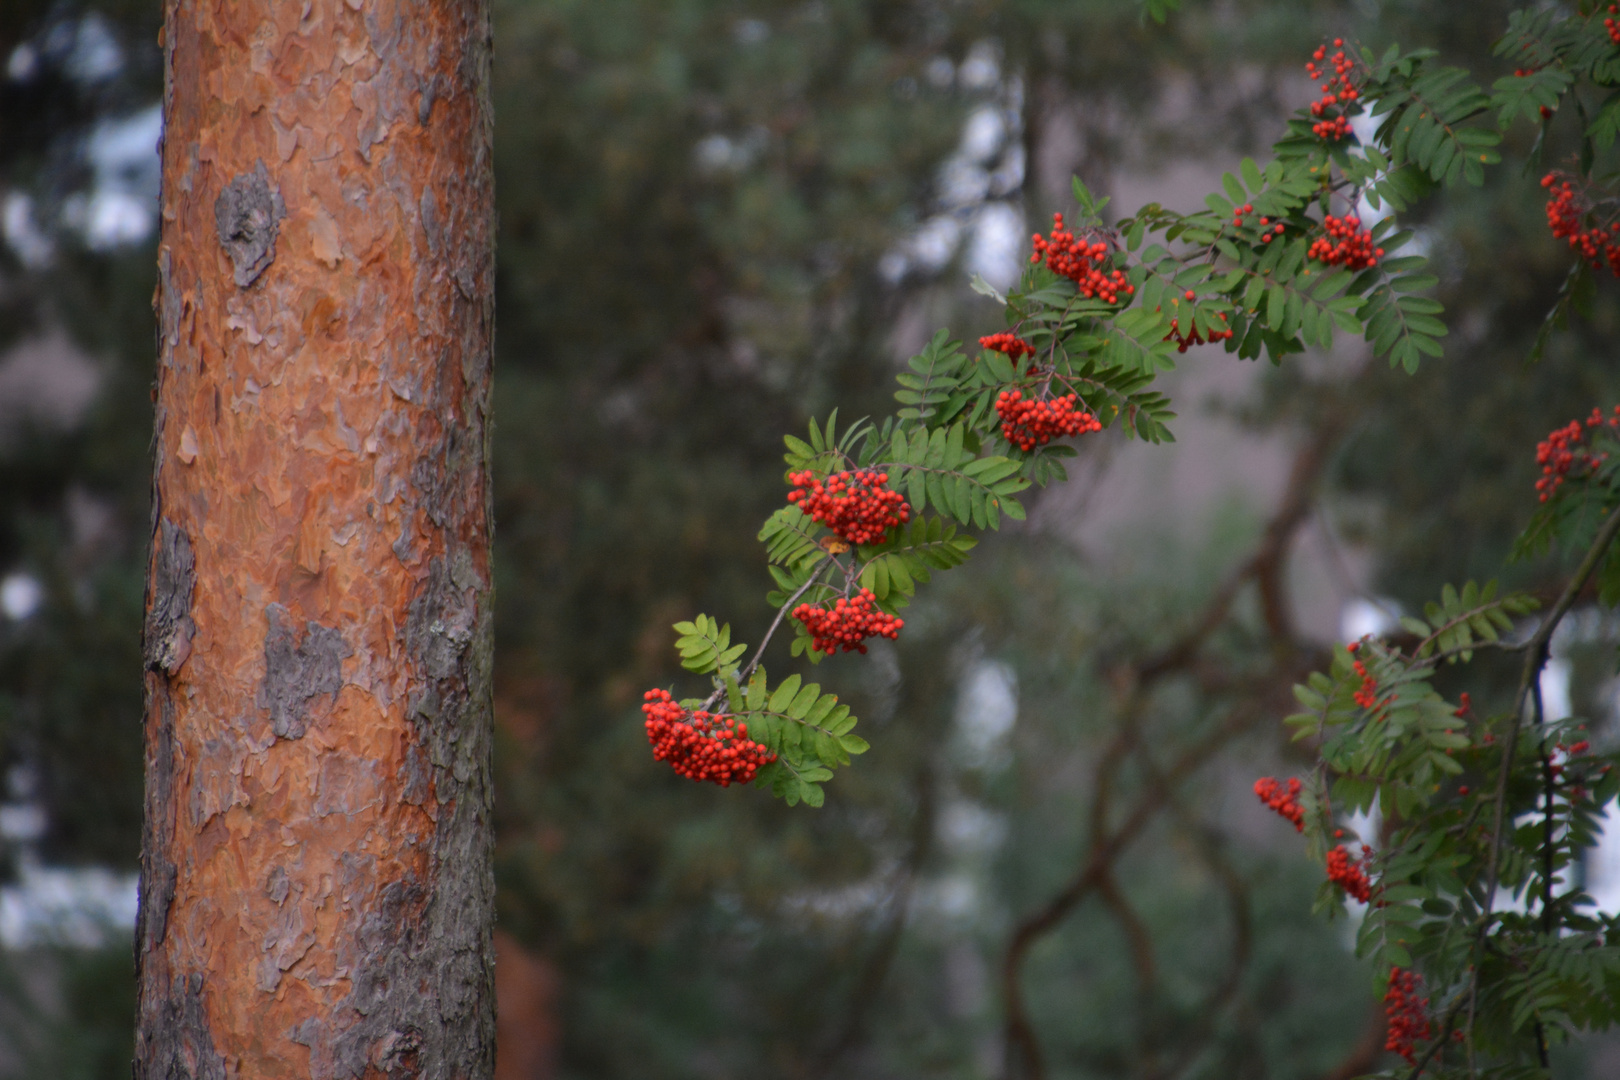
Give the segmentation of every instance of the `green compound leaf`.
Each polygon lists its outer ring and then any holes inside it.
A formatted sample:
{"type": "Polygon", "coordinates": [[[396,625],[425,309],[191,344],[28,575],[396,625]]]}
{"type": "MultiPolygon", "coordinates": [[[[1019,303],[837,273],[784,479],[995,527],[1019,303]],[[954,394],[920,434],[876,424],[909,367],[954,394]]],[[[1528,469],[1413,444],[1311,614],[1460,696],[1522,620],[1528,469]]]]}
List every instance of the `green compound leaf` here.
{"type": "Polygon", "coordinates": [[[679,636],[676,643],[683,667],[695,673],[704,674],[734,667],[737,660],[746,650],[746,644],[730,645],[730,624],[721,625],[709,616],[700,614],[692,621],[675,623],[674,628],[679,636]]]}

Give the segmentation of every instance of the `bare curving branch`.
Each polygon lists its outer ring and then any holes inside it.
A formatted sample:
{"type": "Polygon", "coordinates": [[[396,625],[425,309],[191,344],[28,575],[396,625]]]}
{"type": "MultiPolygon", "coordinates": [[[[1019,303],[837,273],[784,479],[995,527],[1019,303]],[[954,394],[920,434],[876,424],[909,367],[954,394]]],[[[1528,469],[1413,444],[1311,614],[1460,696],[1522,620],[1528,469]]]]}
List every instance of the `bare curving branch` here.
{"type": "MultiPolygon", "coordinates": [[[[1062,889],[1015,927],[1004,956],[1001,973],[1005,1010],[1003,1080],[1045,1080],[1046,1070],[1040,1043],[1030,1019],[1020,980],[1023,964],[1034,944],[1054,929],[1094,892],[1103,898],[1131,935],[1129,909],[1108,898],[1116,862],[1160,812],[1174,807],[1177,790],[1225,744],[1272,713],[1266,691],[1291,685],[1297,677],[1300,649],[1288,607],[1286,585],[1289,552],[1301,526],[1312,517],[1319,480],[1352,417],[1349,409],[1334,410],[1295,456],[1286,489],[1251,555],[1223,582],[1188,629],[1163,650],[1117,671],[1119,727],[1094,768],[1087,857],[1062,889]],[[1114,802],[1113,783],[1119,764],[1135,750],[1141,718],[1154,685],[1173,674],[1190,673],[1217,692],[1233,694],[1237,702],[1216,727],[1184,749],[1155,776],[1122,820],[1109,828],[1108,811],[1114,802]],[[1235,678],[1228,672],[1207,669],[1200,661],[1209,639],[1228,619],[1242,589],[1252,582],[1259,593],[1266,630],[1273,643],[1273,661],[1261,675],[1235,678]]],[[[1140,987],[1150,971],[1151,941],[1132,940],[1140,987]]],[[[1245,958],[1223,982],[1235,988],[1247,955],[1247,940],[1240,951],[1245,958]]],[[[1223,1002],[1212,997],[1213,1012],[1201,1019],[1211,1030],[1223,1002]]],[[[1173,1078],[1192,1061],[1179,1059],[1165,1075],[1173,1078]]]]}

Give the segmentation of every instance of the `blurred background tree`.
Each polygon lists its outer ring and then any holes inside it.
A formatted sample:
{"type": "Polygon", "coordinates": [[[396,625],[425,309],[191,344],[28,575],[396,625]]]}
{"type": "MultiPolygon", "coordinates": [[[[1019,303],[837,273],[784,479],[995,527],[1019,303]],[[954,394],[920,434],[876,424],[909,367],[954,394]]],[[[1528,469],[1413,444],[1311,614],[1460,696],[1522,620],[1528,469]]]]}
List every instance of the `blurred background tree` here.
{"type": "MultiPolygon", "coordinates": [[[[678,679],[669,624],[698,610],[719,612],[753,641],[769,615],[757,525],[783,498],[779,437],[836,405],[846,417],[887,412],[893,369],[941,324],[964,338],[1001,329],[966,277],[1007,280],[1076,174],[1129,210],[1149,197],[1193,201],[1244,153],[1263,154],[1287,110],[1310,96],[1301,63],[1324,34],[1436,46],[1485,72],[1510,4],[1195,2],[1161,29],[1123,0],[821,0],[804,2],[502,0],[496,6],[500,255],[496,433],[502,1077],[986,1077],[1039,1057],[1051,1077],[1331,1077],[1374,1066],[1383,1042],[1373,976],[1350,958],[1346,926],[1308,916],[1317,873],[1247,790],[1255,776],[1292,769],[1278,724],[1289,685],[1352,613],[1421,600],[1445,581],[1491,574],[1528,508],[1538,436],[1620,393],[1603,351],[1612,304],[1528,370],[1522,360],[1567,262],[1545,231],[1536,179],[1504,168],[1481,191],[1410,213],[1442,267],[1450,351],[1414,378],[1368,366],[1352,351],[1265,373],[1216,351],[1187,354],[1175,448],[1096,440],[1023,527],[1002,533],[910,610],[898,645],[831,662],[875,746],[816,812],[686,783],[650,761],[637,710],[642,690],[678,679]]],[[[155,4],[12,0],[0,21],[0,765],[6,769],[0,1076],[113,1077],[126,1071],[132,1001],[127,942],[61,911],[120,913],[140,827],[138,632],[146,531],[157,71],[155,4]]],[[[1588,714],[1609,722],[1600,657],[1574,682],[1588,714]]],[[[1559,1063],[1567,1077],[1610,1075],[1600,1046],[1559,1063]]]]}

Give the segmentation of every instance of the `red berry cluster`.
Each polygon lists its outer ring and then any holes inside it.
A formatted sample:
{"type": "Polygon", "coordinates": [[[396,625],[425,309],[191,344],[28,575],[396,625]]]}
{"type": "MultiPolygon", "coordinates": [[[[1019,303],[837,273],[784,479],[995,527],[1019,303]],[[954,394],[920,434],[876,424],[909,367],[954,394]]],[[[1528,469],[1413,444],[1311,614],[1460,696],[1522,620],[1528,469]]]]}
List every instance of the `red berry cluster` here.
{"type": "Polygon", "coordinates": [[[1372,709],[1378,704],[1376,679],[1368,673],[1364,663],[1358,660],[1353,665],[1355,672],[1363,678],[1361,686],[1352,696],[1357,704],[1366,709],[1372,709]]]}
{"type": "Polygon", "coordinates": [[[787,496],[789,503],[796,503],[807,516],[824,525],[851,544],[864,545],[882,543],[891,528],[909,520],[910,508],[901,494],[886,487],[889,475],[868,468],[831,474],[822,482],[809,470],[789,474],[789,481],[802,490],[791,491],[787,496]]]}
{"type": "Polygon", "coordinates": [[[1055,213],[1053,229],[1048,239],[1036,234],[1032,237],[1034,249],[1030,261],[1039,263],[1044,255],[1046,265],[1056,273],[1075,282],[1081,295],[1089,299],[1101,297],[1108,304],[1117,303],[1121,294],[1130,295],[1135,292],[1124,271],[1116,270],[1106,273],[1096,267],[1104,263],[1108,254],[1108,245],[1102,241],[1088,242],[1065,229],[1062,213],[1055,213]]]}
{"type": "Polygon", "coordinates": [[[1317,137],[1332,141],[1341,141],[1350,135],[1349,115],[1359,98],[1359,91],[1352,78],[1355,68],[1354,61],[1346,56],[1342,48],[1344,39],[1336,38],[1332,44],[1337,51],[1328,59],[1325,46],[1318,47],[1306,65],[1307,75],[1314,80],[1325,80],[1319,85],[1324,96],[1310,106],[1310,113],[1318,120],[1311,127],[1317,137]],[[1331,75],[1326,67],[1318,67],[1319,63],[1331,65],[1331,75]]]}
{"type": "Polygon", "coordinates": [[[1343,266],[1353,271],[1373,267],[1384,254],[1384,248],[1374,248],[1370,231],[1362,228],[1360,219],[1352,214],[1341,218],[1328,214],[1324,220],[1325,235],[1315,239],[1308,250],[1308,256],[1325,264],[1343,266]]]}
{"type": "Polygon", "coordinates": [[[1363,903],[1370,901],[1371,885],[1366,873],[1363,861],[1352,857],[1344,845],[1340,844],[1328,851],[1326,858],[1327,878],[1354,899],[1363,903]]]}
{"type": "Polygon", "coordinates": [[[1611,39],[1615,44],[1620,45],[1620,25],[1615,16],[1620,13],[1620,5],[1610,4],[1608,10],[1610,14],[1604,18],[1604,25],[1611,39]]]}
{"type": "Polygon", "coordinates": [[[1055,437],[1072,437],[1091,431],[1102,431],[1102,424],[1088,411],[1076,411],[1077,395],[1071,394],[1046,401],[1024,400],[1020,390],[1006,390],[998,394],[996,408],[1002,422],[1001,428],[1003,437],[1027,453],[1038,444],[1043,445],[1055,437]]]}
{"type": "Polygon", "coordinates": [[[1033,346],[1009,332],[1002,332],[979,338],[979,343],[983,348],[1004,353],[1015,361],[1023,355],[1033,355],[1036,351],[1033,346]]]}
{"type": "Polygon", "coordinates": [[[1263,777],[1255,782],[1253,790],[1256,795],[1271,809],[1294,824],[1297,831],[1303,832],[1304,811],[1296,800],[1302,789],[1302,782],[1297,778],[1291,778],[1285,788],[1279,781],[1271,777],[1263,777]]]}
{"type": "Polygon", "coordinates": [[[1433,1037],[1427,1013],[1429,998],[1418,998],[1419,976],[1414,972],[1396,967],[1391,967],[1384,1001],[1388,1024],[1385,1050],[1401,1055],[1409,1064],[1415,1063],[1415,1043],[1433,1037]]]}
{"type": "Polygon", "coordinates": [[[1536,483],[1540,501],[1545,502],[1562,484],[1565,476],[1574,464],[1578,455],[1584,457],[1585,450],[1571,448],[1582,439],[1584,433],[1579,421],[1571,421],[1567,426],[1553,430],[1548,437],[1537,445],[1536,458],[1542,469],[1542,476],[1536,483]]]}
{"type": "MultiPolygon", "coordinates": [[[[1358,659],[1353,662],[1353,670],[1362,678],[1361,687],[1352,695],[1355,702],[1364,709],[1373,709],[1381,704],[1377,695],[1377,679],[1369,674],[1364,662],[1358,659]]],[[[1360,641],[1348,644],[1347,650],[1353,655],[1360,649],[1360,641]]],[[[1382,710],[1375,718],[1382,719],[1382,710]]]]}
{"type": "MultiPolygon", "coordinates": [[[[1176,340],[1178,353],[1186,353],[1191,346],[1230,339],[1235,335],[1231,328],[1218,329],[1205,328],[1201,330],[1195,325],[1190,333],[1184,334],[1179,327],[1179,319],[1172,319],[1169,332],[1164,340],[1176,340]]],[[[1218,318],[1224,323],[1227,319],[1226,313],[1218,313],[1218,318]]]]}
{"type": "Polygon", "coordinates": [[[1570,247],[1578,249],[1592,269],[1607,268],[1620,277],[1620,235],[1620,221],[1613,222],[1606,228],[1599,225],[1589,229],[1583,228],[1584,218],[1591,208],[1587,199],[1575,189],[1574,181],[1557,172],[1552,172],[1542,178],[1542,186],[1550,192],[1546,212],[1549,227],[1555,239],[1567,239],[1570,247]]]}
{"type": "MultiPolygon", "coordinates": [[[[1568,473],[1578,464],[1582,466],[1593,466],[1607,459],[1607,453],[1594,455],[1587,449],[1578,445],[1585,435],[1581,422],[1573,419],[1568,424],[1549,433],[1548,437],[1537,444],[1536,459],[1542,470],[1542,476],[1536,483],[1539,501],[1546,502],[1563,483],[1568,473]]],[[[1595,407],[1585,423],[1585,429],[1596,428],[1606,425],[1612,428],[1620,427],[1620,406],[1615,406],[1614,415],[1605,421],[1601,411],[1595,407]]]]}
{"type": "Polygon", "coordinates": [[[803,622],[813,639],[812,649],[831,655],[839,645],[845,652],[854,651],[866,654],[865,637],[881,636],[895,640],[905,621],[874,608],[875,595],[863,587],[854,598],[839,598],[832,608],[803,603],[792,612],[793,616],[803,622]]]}
{"type": "Polygon", "coordinates": [[[723,787],[752,780],[760,767],[775,760],[776,756],[757,743],[747,738],[747,726],[734,718],[701,711],[690,712],[675,702],[667,691],[655,688],[644,695],[645,726],[655,761],[668,761],[677,774],[699,782],[707,781],[723,787]]]}

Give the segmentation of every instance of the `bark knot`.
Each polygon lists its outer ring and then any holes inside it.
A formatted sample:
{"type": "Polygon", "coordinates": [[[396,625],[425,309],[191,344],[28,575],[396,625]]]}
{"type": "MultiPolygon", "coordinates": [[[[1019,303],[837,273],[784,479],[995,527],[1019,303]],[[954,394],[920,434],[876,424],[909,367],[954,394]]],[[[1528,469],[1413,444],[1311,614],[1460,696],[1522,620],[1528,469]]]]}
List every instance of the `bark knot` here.
{"type": "Polygon", "coordinates": [[[173,676],[189,657],[196,627],[189,614],[196,580],[195,557],[191,543],[186,532],[167,518],[160,518],[151,572],[151,599],[146,615],[143,636],[143,657],[146,668],[173,676]]]}
{"type": "Polygon", "coordinates": [[[235,284],[242,289],[250,286],[273,261],[280,220],[286,215],[285,205],[277,188],[272,185],[263,161],[259,159],[253,172],[237,175],[218,196],[214,208],[216,227],[219,239],[233,263],[235,284]]]}

